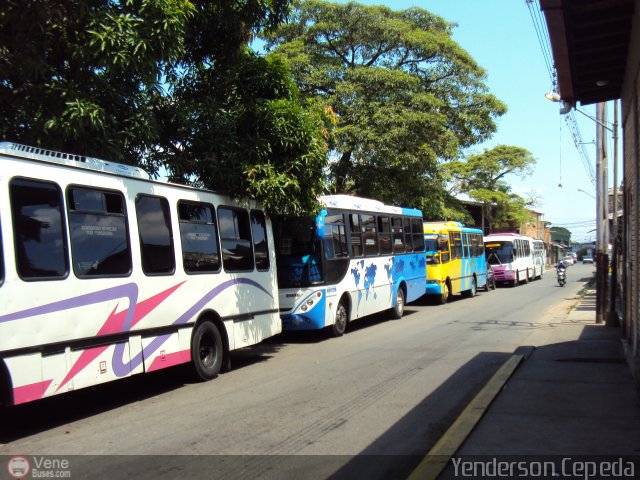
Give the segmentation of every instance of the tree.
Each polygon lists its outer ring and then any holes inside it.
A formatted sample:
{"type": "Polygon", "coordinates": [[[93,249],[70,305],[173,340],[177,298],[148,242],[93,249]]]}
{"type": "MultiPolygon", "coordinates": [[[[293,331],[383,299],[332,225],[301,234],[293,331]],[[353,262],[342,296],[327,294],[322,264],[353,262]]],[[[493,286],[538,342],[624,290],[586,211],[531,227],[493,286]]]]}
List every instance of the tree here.
{"type": "Polygon", "coordinates": [[[193,15],[192,4],[186,0],[131,1],[81,0],[71,2],[60,0],[7,0],[0,11],[0,138],[131,163],[157,140],[156,121],[150,107],[162,93],[162,65],[177,61],[184,53],[184,33],[187,22],[193,15]]]}
{"type": "Polygon", "coordinates": [[[325,164],[324,110],[315,104],[302,102],[284,60],[276,58],[262,59],[251,53],[246,45],[257,30],[272,28],[284,19],[288,11],[288,0],[41,0],[6,0],[0,12],[0,138],[142,166],[156,175],[164,167],[173,180],[202,185],[237,197],[254,196],[270,211],[304,212],[316,208],[316,198],[325,186],[322,171],[325,164]]]}
{"type": "Polygon", "coordinates": [[[527,220],[529,216],[526,210],[527,204],[525,199],[513,193],[511,187],[505,179],[508,175],[523,176],[530,174],[536,161],[530,152],[524,148],[504,145],[499,145],[491,149],[485,149],[483,153],[471,155],[465,161],[457,160],[444,165],[444,173],[447,177],[451,186],[451,194],[463,193],[483,204],[483,216],[486,220],[490,230],[506,228],[510,228],[514,225],[518,225],[527,220]]]}
{"type": "Polygon", "coordinates": [[[335,112],[338,124],[331,131],[329,142],[331,162],[330,183],[334,191],[374,197],[390,203],[421,206],[427,213],[440,208],[444,201],[443,179],[439,175],[438,161],[457,158],[459,150],[487,139],[496,130],[495,119],[506,111],[505,105],[487,92],[485,73],[476,63],[451,37],[454,25],[418,7],[396,12],[384,6],[365,6],[352,2],[340,4],[309,0],[295,3],[291,21],[263,34],[269,50],[289,57],[296,83],[304,97],[316,99],[335,112]]]}

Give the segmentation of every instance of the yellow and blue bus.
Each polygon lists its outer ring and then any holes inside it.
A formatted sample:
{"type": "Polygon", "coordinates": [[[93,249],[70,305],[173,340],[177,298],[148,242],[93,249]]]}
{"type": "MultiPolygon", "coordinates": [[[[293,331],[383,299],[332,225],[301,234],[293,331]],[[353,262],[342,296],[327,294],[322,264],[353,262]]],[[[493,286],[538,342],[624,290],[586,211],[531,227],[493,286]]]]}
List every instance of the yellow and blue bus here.
{"type": "Polygon", "coordinates": [[[425,222],[423,226],[426,255],[426,269],[427,277],[426,294],[437,297],[440,303],[444,304],[455,294],[461,294],[467,297],[475,296],[479,287],[489,291],[489,286],[487,282],[487,266],[485,257],[482,230],[468,227],[458,222],[425,222]]]}

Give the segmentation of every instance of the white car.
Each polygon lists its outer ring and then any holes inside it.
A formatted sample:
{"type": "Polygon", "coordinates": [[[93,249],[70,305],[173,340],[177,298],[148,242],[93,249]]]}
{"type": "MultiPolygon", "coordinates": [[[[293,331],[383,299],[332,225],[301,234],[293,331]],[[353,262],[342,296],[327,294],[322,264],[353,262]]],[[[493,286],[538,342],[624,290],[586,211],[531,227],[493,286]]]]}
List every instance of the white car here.
{"type": "Polygon", "coordinates": [[[566,256],[562,258],[561,261],[568,265],[572,265],[574,264],[574,260],[572,256],[566,256]]]}

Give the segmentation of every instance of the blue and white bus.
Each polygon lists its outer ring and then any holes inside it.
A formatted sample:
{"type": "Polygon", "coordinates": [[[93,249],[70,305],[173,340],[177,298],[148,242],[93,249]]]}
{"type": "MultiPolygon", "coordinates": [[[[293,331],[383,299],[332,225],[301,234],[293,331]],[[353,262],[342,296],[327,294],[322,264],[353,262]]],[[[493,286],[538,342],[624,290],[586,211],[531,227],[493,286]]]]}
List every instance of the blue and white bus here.
{"type": "Polygon", "coordinates": [[[349,321],[389,309],[393,318],[401,318],[406,303],[415,300],[425,294],[426,272],[421,210],[383,205],[379,201],[344,195],[330,195],[319,198],[323,209],[316,217],[282,217],[274,219],[274,227],[280,307],[284,330],[310,330],[328,328],[333,336],[342,336],[349,321]]]}

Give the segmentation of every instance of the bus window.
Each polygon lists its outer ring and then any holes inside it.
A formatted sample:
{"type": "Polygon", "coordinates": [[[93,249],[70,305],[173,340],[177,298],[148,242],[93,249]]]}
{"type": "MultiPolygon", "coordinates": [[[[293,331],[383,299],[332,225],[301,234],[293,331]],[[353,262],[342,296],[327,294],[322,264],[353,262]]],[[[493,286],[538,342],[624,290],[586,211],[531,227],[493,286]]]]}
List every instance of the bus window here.
{"type": "Polygon", "coordinates": [[[438,249],[440,252],[440,259],[441,263],[448,263],[451,259],[451,247],[448,234],[439,235],[438,242],[438,249]]]}
{"type": "MultiPolygon", "coordinates": [[[[407,217],[403,217],[404,242],[405,244],[406,252],[412,252],[414,249],[413,235],[411,223],[411,218],[407,217]]],[[[424,245],[424,242],[421,243],[424,245]]]]}
{"type": "Polygon", "coordinates": [[[361,257],[364,253],[362,243],[362,233],[360,225],[359,214],[349,214],[350,226],[351,235],[350,233],[351,245],[352,253],[353,257],[361,257]]]}
{"type": "Polygon", "coordinates": [[[364,243],[365,255],[370,256],[375,256],[379,254],[378,247],[377,234],[377,230],[375,216],[362,214],[361,219],[362,230],[364,237],[364,243]]]}
{"type": "Polygon", "coordinates": [[[71,187],[67,189],[68,218],[73,268],[75,275],[80,278],[103,276],[119,276],[128,275],[131,271],[131,253],[126,221],[123,197],[121,193],[94,189],[83,187],[71,187]]]}
{"type": "Polygon", "coordinates": [[[169,204],[166,198],[141,195],[136,200],[136,208],[143,270],[146,275],[171,274],[175,271],[175,260],[171,227],[169,204]]]}
{"type": "Polygon", "coordinates": [[[462,248],[461,237],[460,233],[456,232],[450,232],[451,242],[451,251],[453,260],[462,258],[462,248]]]}
{"type": "Polygon", "coordinates": [[[422,219],[416,218],[411,220],[411,228],[413,240],[413,252],[421,252],[425,251],[425,246],[423,238],[423,226],[422,219]]]}
{"type": "Polygon", "coordinates": [[[392,217],[391,220],[393,247],[394,253],[404,253],[405,249],[403,227],[403,221],[402,217],[392,217]]]}
{"type": "Polygon", "coordinates": [[[327,215],[324,220],[324,237],[323,242],[324,244],[325,258],[329,259],[338,258],[343,258],[348,257],[348,252],[346,238],[346,231],[344,217],[342,214],[336,214],[332,215],[327,215]]]}
{"type": "Polygon", "coordinates": [[[251,210],[250,214],[251,220],[252,234],[256,267],[258,271],[265,271],[269,270],[270,266],[269,254],[267,237],[266,222],[265,216],[263,212],[259,210],[251,210]]]}
{"type": "Polygon", "coordinates": [[[63,226],[62,193],[55,183],[17,178],[10,181],[10,193],[17,266],[17,272],[22,279],[29,280],[42,280],[65,277],[68,273],[67,242],[63,226]]]}
{"type": "Polygon", "coordinates": [[[388,254],[392,253],[391,230],[390,224],[389,217],[385,216],[378,216],[378,234],[380,249],[380,254],[388,254]]]}
{"type": "Polygon", "coordinates": [[[254,269],[254,262],[251,244],[251,232],[248,212],[244,209],[229,207],[218,207],[218,217],[222,249],[223,266],[226,271],[249,271],[254,269]]]}
{"type": "Polygon", "coordinates": [[[278,282],[279,288],[305,287],[320,284],[324,281],[320,242],[316,236],[315,227],[315,219],[311,217],[278,217],[273,218],[274,226],[274,237],[276,252],[276,259],[278,282]]]}
{"type": "Polygon", "coordinates": [[[186,273],[204,273],[218,272],[220,268],[220,257],[214,213],[212,204],[178,201],[178,212],[183,261],[183,267],[186,273]]]}
{"type": "Polygon", "coordinates": [[[465,233],[461,233],[462,247],[462,258],[469,258],[469,242],[468,235],[465,233]]]}

